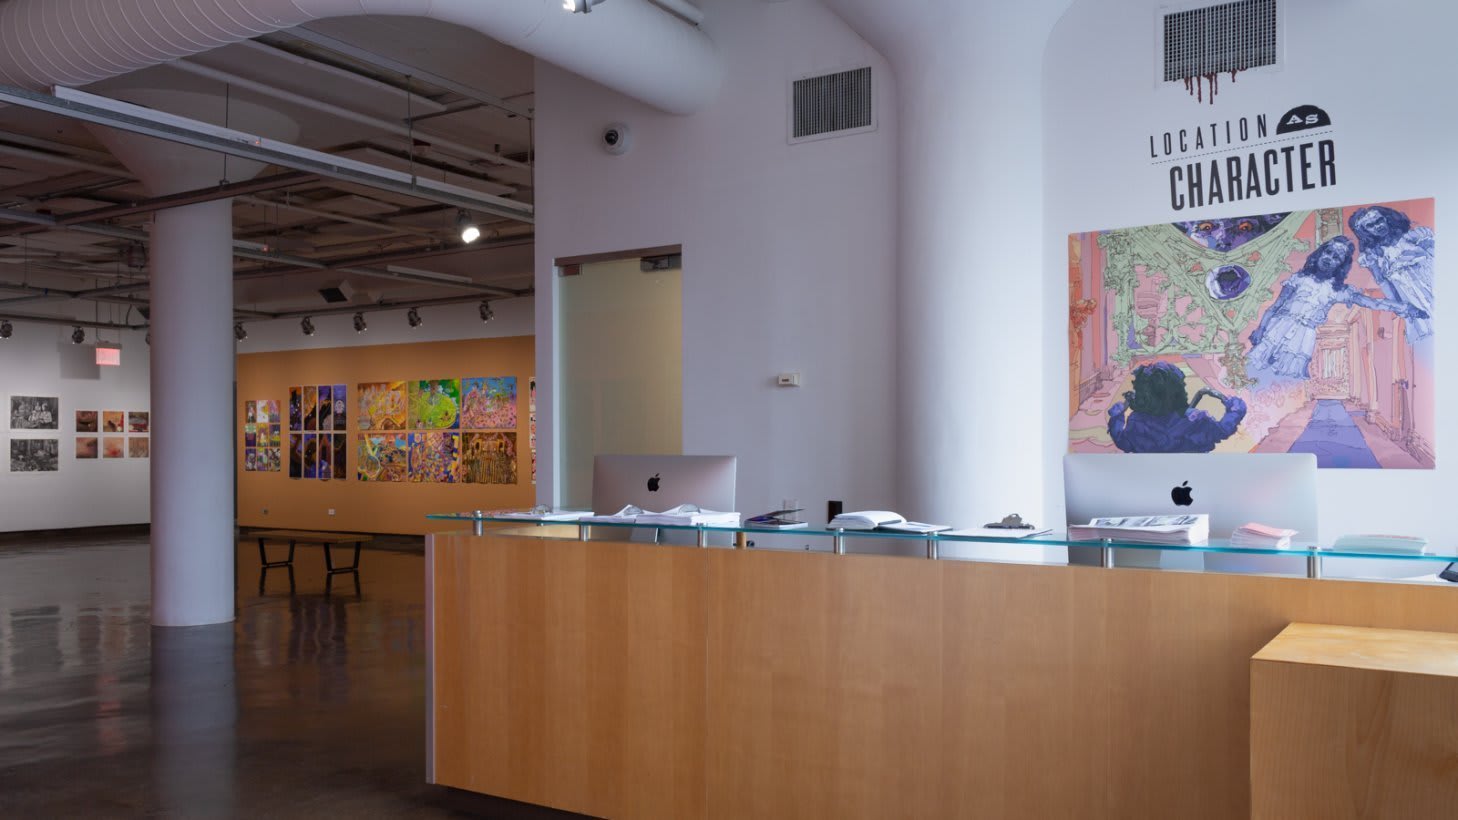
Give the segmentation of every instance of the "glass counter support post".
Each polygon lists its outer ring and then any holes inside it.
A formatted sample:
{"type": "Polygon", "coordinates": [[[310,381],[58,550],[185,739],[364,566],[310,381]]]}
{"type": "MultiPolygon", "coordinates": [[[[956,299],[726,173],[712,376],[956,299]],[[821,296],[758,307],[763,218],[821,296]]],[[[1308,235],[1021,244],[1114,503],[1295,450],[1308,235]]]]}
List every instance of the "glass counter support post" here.
{"type": "Polygon", "coordinates": [[[706,548],[708,545],[707,533],[703,526],[699,526],[697,533],[697,546],[701,548],[706,548]]]}
{"type": "Polygon", "coordinates": [[[1115,564],[1114,557],[1115,551],[1111,544],[1111,539],[1103,539],[1101,548],[1102,566],[1105,568],[1114,568],[1115,564]]]}
{"type": "Polygon", "coordinates": [[[1321,558],[1313,554],[1309,554],[1306,559],[1307,563],[1307,578],[1318,579],[1322,578],[1321,565],[1321,558]]]}
{"type": "Polygon", "coordinates": [[[843,530],[838,529],[834,531],[833,542],[833,552],[837,555],[845,555],[845,545],[844,541],[843,530]]]}
{"type": "Polygon", "coordinates": [[[926,544],[927,558],[931,560],[938,560],[938,549],[937,540],[934,536],[928,538],[926,544]]]}

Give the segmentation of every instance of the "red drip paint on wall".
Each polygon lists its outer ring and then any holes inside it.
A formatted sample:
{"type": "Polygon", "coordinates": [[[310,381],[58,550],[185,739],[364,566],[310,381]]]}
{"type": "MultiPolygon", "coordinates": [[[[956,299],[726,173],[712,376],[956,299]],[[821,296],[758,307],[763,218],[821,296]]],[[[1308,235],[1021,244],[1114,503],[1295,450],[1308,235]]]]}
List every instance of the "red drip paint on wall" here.
{"type": "MultiPolygon", "coordinates": [[[[1210,89],[1210,104],[1214,104],[1216,96],[1218,92],[1219,72],[1211,72],[1207,74],[1184,78],[1184,82],[1187,93],[1197,97],[1197,102],[1204,102],[1204,85],[1208,82],[1210,89]]],[[[1231,83],[1235,82],[1239,69],[1229,71],[1231,83]]]]}

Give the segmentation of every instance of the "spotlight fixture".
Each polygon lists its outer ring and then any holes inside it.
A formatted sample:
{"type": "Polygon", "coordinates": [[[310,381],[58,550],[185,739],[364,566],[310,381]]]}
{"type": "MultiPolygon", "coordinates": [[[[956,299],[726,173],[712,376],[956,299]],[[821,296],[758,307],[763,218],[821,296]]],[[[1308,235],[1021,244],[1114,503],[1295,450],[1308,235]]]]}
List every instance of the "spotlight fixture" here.
{"type": "Polygon", "coordinates": [[[357,312],[353,318],[353,327],[357,333],[364,333],[367,329],[366,321],[362,312],[357,312]]]}
{"type": "Polygon", "coordinates": [[[13,333],[13,326],[9,320],[0,321],[0,339],[10,339],[13,333]]]}
{"type": "Polygon", "coordinates": [[[479,314],[483,323],[488,323],[494,319],[494,312],[489,301],[482,301],[479,305],[479,314]]]}
{"type": "Polygon", "coordinates": [[[83,329],[79,326],[75,326],[71,335],[72,343],[78,345],[84,343],[86,337],[83,329]]]}
{"type": "Polygon", "coordinates": [[[594,6],[604,2],[604,0],[563,0],[563,9],[575,13],[589,13],[594,6]]]}
{"type": "Polygon", "coordinates": [[[418,327],[423,324],[423,320],[417,308],[413,307],[407,311],[407,319],[409,326],[413,328],[418,327]]]}
{"type": "Polygon", "coordinates": [[[465,209],[458,211],[456,223],[462,242],[469,244],[473,243],[480,238],[481,232],[479,227],[468,212],[465,209]]]}
{"type": "Polygon", "coordinates": [[[241,323],[235,323],[234,330],[235,339],[239,342],[241,342],[247,339],[248,335],[247,331],[241,323]]]}
{"type": "Polygon", "coordinates": [[[308,336],[312,336],[315,334],[316,330],[311,317],[304,317],[301,322],[301,329],[304,335],[308,336]]]}

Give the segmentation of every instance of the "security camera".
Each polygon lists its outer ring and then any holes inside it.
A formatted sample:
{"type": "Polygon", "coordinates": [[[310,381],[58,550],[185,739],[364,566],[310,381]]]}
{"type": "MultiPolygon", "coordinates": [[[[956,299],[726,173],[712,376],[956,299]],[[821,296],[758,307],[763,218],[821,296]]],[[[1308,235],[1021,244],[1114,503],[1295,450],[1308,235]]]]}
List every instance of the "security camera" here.
{"type": "Polygon", "coordinates": [[[600,142],[605,151],[614,155],[621,155],[626,153],[630,150],[632,143],[631,133],[627,125],[620,123],[613,123],[605,128],[601,135],[600,142]]]}

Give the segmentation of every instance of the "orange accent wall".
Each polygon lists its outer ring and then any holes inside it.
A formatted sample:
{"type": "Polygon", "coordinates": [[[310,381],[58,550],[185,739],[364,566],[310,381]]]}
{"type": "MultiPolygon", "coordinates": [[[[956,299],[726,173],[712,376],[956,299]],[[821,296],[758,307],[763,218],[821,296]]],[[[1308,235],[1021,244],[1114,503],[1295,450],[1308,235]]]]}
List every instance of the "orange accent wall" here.
{"type": "Polygon", "coordinates": [[[245,354],[238,355],[235,437],[239,525],[249,527],[291,528],[412,534],[459,528],[459,524],[426,521],[426,513],[528,507],[535,503],[535,487],[531,482],[529,382],[534,373],[534,336],[245,354]],[[378,483],[357,481],[358,406],[357,384],[401,380],[515,376],[517,380],[517,485],[378,483]],[[311,384],[346,384],[349,392],[347,480],[292,479],[288,478],[288,388],[311,384]],[[277,399],[283,417],[283,467],[281,472],[248,472],[243,469],[245,401],[277,399]]]}

